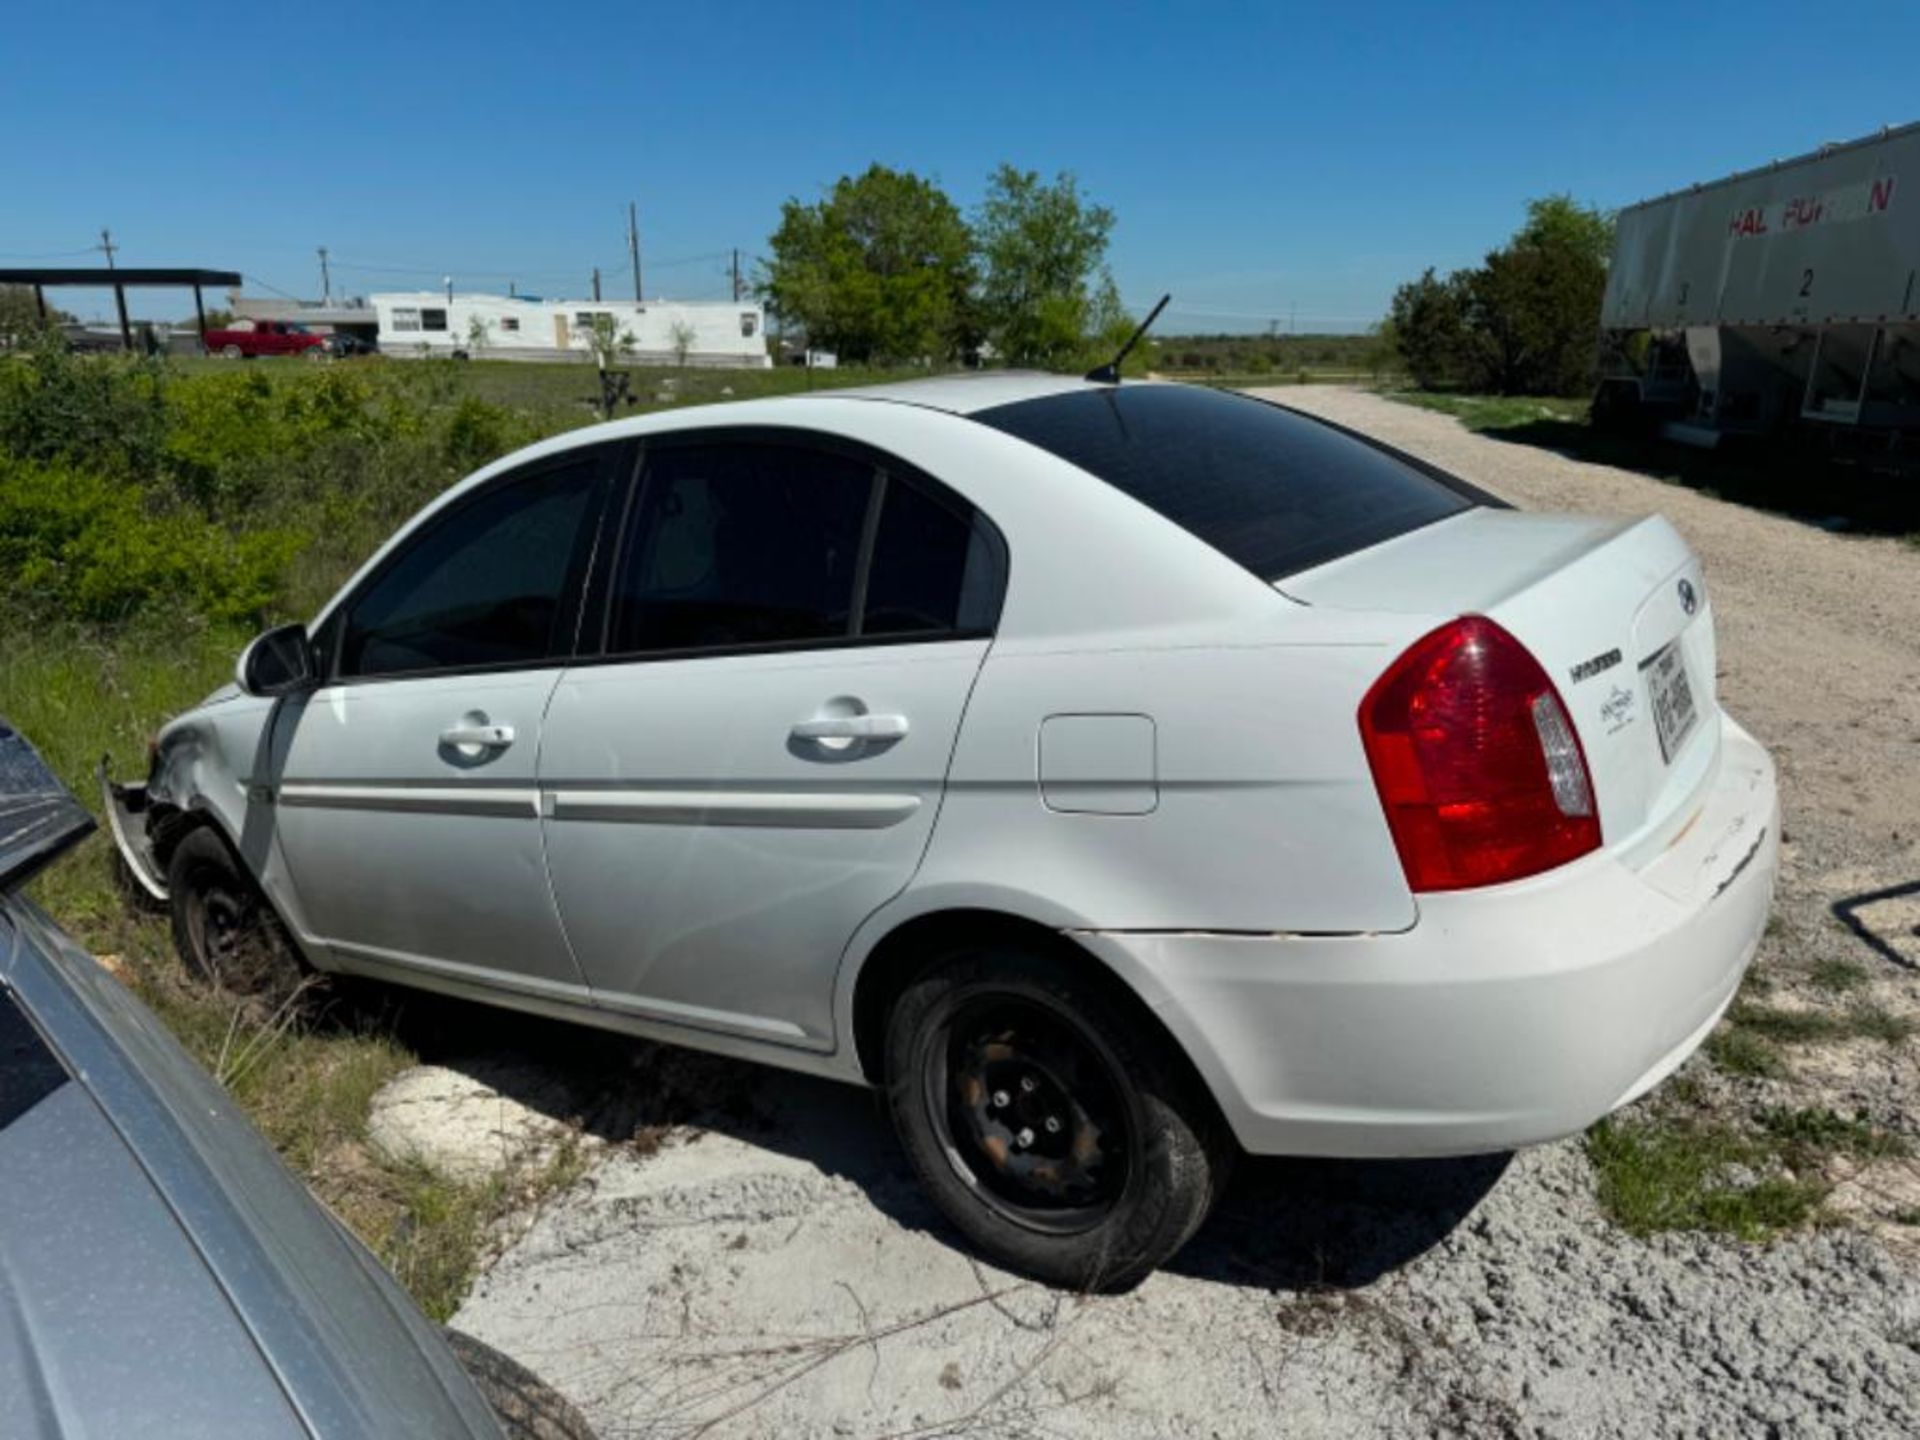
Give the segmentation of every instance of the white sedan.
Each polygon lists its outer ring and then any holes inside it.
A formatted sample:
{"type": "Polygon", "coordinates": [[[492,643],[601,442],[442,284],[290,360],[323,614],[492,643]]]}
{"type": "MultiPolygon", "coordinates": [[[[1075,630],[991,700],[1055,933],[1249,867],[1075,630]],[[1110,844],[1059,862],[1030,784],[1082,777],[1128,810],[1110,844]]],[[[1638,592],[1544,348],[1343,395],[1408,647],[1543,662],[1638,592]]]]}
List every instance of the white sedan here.
{"type": "Polygon", "coordinates": [[[1283,407],[1204,389],[1000,374],[674,411],[574,432],[505,458],[445,493],[394,537],[310,624],[268,632],[242,656],[238,683],[165,727],[145,786],[110,787],[123,848],[199,970],[232,987],[282,984],[295,967],[359,973],[883,1088],[906,1153],[954,1226],[995,1260],[1071,1286],[1124,1286],[1169,1257],[1202,1224],[1236,1153],[1413,1157],[1503,1149],[1571,1134],[1658,1083],[1697,1046],[1732,998],[1768,914],[1780,825],[1768,755],[1716,704],[1713,620],[1699,563],[1667,522],[1524,514],[1425,464],[1283,407]],[[260,920],[291,945],[244,944],[260,920]]]}

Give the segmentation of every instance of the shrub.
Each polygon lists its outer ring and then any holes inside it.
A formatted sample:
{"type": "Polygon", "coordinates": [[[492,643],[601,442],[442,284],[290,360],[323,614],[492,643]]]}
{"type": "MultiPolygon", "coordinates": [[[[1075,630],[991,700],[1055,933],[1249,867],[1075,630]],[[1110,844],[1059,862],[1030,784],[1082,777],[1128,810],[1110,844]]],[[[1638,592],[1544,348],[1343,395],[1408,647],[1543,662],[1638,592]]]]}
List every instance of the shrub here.
{"type": "Polygon", "coordinates": [[[57,337],[44,337],[25,351],[0,362],[0,453],[40,461],[66,460],[119,474],[150,474],[155,470],[167,430],[160,363],[118,356],[83,357],[69,353],[57,337]]]}
{"type": "Polygon", "coordinates": [[[112,623],[156,603],[191,611],[220,622],[257,622],[275,601],[284,569],[300,544],[293,534],[266,528],[238,535],[186,507],[158,504],[136,483],[64,464],[0,460],[0,589],[9,604],[29,616],[112,623]]]}

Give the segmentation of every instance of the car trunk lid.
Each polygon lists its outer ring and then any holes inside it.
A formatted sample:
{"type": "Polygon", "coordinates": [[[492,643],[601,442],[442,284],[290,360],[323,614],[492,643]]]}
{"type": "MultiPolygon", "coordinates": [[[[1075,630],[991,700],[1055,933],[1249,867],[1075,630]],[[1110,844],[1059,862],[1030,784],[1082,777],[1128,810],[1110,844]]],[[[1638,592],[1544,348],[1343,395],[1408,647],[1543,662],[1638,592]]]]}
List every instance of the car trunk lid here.
{"type": "Polygon", "coordinates": [[[1458,614],[1486,614],[1524,644],[1547,670],[1574,723],[1590,769],[1606,845],[1634,863],[1650,858],[1687,823],[1693,798],[1710,777],[1717,744],[1714,636],[1700,564],[1673,527],[1662,518],[1606,519],[1477,508],[1287,579],[1278,586],[1289,597],[1310,605],[1420,616],[1438,624],[1458,614]]]}

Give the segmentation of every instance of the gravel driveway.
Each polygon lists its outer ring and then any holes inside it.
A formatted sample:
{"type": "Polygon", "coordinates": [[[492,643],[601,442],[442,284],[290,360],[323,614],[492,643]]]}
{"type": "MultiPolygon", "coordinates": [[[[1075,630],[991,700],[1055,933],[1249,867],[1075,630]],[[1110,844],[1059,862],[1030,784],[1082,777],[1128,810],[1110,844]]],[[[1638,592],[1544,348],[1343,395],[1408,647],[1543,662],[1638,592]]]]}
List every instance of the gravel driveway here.
{"type": "MultiPolygon", "coordinates": [[[[576,1401],[606,1435],[1398,1436],[1410,1433],[1588,1435],[1911,1435],[1920,1431],[1920,1271],[1899,1214],[1912,1163],[1868,1166],[1834,1198],[1858,1220],[1753,1246],[1681,1233],[1634,1240],[1606,1222],[1579,1141],[1501,1159],[1385,1164],[1249,1162],[1210,1225],[1173,1266],[1124,1297],[1068,1297],[972,1263],[919,1197],[867,1095],[844,1088],[645,1047],[619,1061],[501,1060],[414,1075],[376,1118],[387,1143],[459,1165],[461,1146],[487,1157],[537,1147],[571,1116],[600,1157],[586,1178],[529,1220],[473,1291],[454,1323],[531,1365],[576,1401]]],[[[1528,508],[1670,515],[1704,559],[1721,632],[1721,698],[1778,756],[1788,811],[1780,905],[1761,963],[1774,1004],[1816,1003],[1808,978],[1823,960],[1864,968],[1863,994],[1896,1015],[1916,1012],[1914,896],[1892,893],[1920,882],[1920,551],[1898,541],[1840,536],[1618,471],[1467,433],[1452,419],[1346,389],[1290,386],[1274,395],[1433,459],[1528,508]]],[[[1920,1076],[1915,1045],[1847,1040],[1797,1051],[1794,1071],[1753,1093],[1865,1115],[1891,1132],[1920,1138],[1920,1076]]]]}

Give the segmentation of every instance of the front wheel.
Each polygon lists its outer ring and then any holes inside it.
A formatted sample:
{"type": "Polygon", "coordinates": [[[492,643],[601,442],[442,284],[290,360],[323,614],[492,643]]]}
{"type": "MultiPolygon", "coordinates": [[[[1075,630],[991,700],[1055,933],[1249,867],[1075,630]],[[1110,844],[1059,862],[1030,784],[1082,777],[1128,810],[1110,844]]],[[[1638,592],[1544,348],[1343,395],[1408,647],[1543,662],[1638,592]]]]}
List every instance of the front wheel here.
{"type": "Polygon", "coordinates": [[[1173,1255],[1204,1222],[1231,1162],[1233,1146],[1182,1060],[1115,987],[1042,950],[993,948],[958,953],[923,970],[909,983],[890,1014],[886,1037],[887,1097],[895,1127],[922,1181],[946,1216],[992,1260],[1052,1283],[1078,1289],[1120,1289],[1136,1282],[1173,1255]]]}
{"type": "Polygon", "coordinates": [[[208,985],[270,1011],[293,1003],[310,977],[273,910],[219,833],[203,824],[180,838],[169,858],[167,873],[172,926],[176,947],[189,972],[208,985]]]}

